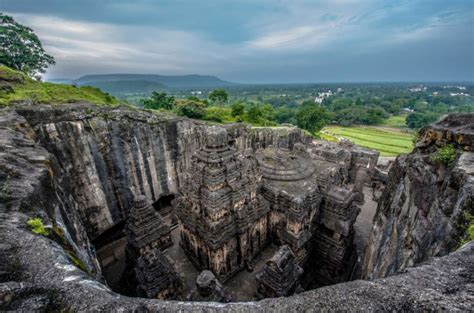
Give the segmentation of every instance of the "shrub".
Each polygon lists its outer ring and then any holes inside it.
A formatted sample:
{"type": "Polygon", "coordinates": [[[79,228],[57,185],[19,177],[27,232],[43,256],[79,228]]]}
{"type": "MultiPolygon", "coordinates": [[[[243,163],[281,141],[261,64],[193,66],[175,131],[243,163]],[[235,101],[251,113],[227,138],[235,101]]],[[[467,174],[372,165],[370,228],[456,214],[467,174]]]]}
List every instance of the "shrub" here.
{"type": "Polygon", "coordinates": [[[204,104],[200,102],[189,100],[185,100],[183,101],[179,101],[175,109],[176,109],[176,113],[181,116],[185,116],[191,118],[199,119],[203,117],[205,114],[205,104],[204,104]]]}
{"type": "Polygon", "coordinates": [[[45,227],[41,219],[39,218],[30,218],[26,223],[29,228],[33,233],[45,236],[49,236],[49,232],[45,227]]]}
{"type": "Polygon", "coordinates": [[[454,161],[456,157],[456,151],[455,147],[451,144],[438,149],[434,154],[431,159],[435,162],[441,163],[447,166],[450,166],[454,161]]]}

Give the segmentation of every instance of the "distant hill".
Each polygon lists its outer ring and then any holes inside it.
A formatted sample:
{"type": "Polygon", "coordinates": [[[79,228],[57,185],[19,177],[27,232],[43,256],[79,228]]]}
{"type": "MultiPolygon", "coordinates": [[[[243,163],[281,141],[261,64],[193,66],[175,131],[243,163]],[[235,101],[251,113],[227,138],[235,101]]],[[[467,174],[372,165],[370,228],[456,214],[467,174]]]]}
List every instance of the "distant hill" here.
{"type": "Polygon", "coordinates": [[[136,80],[123,80],[121,81],[91,81],[84,84],[77,84],[80,85],[87,85],[99,88],[104,91],[115,95],[128,94],[132,93],[149,94],[155,91],[162,91],[167,89],[167,86],[160,83],[150,81],[136,80]]]}
{"type": "MultiPolygon", "coordinates": [[[[169,88],[181,88],[206,87],[210,88],[215,87],[220,87],[233,86],[238,84],[222,80],[214,76],[204,75],[189,75],[171,76],[163,75],[141,74],[107,74],[103,75],[89,75],[83,76],[73,81],[73,83],[80,85],[90,85],[102,88],[98,83],[123,82],[128,82],[129,85],[132,82],[142,82],[134,84],[134,90],[144,83],[157,83],[169,88]]],[[[122,87],[126,85],[126,83],[122,83],[122,87]]]]}

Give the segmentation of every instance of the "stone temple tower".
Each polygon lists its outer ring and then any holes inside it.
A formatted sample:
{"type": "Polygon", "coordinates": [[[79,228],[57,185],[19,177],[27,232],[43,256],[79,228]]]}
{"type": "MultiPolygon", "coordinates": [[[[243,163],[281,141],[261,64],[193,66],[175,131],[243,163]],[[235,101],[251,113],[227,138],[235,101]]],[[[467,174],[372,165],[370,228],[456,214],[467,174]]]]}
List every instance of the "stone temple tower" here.
{"type": "Polygon", "coordinates": [[[185,173],[180,187],[181,195],[175,200],[175,207],[179,222],[181,237],[181,245],[189,257],[200,270],[208,269],[214,272],[221,280],[225,281],[247,265],[269,242],[268,227],[268,218],[269,208],[267,203],[259,194],[262,176],[255,158],[241,154],[228,144],[228,138],[226,130],[220,127],[210,127],[206,133],[205,146],[196,152],[192,159],[191,170],[185,173]]]}

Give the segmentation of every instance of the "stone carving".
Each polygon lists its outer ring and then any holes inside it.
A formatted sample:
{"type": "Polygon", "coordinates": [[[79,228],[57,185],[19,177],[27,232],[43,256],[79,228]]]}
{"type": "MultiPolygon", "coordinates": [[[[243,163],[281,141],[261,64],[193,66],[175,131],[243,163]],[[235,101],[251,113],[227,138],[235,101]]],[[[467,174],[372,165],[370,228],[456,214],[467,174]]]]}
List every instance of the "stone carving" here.
{"type": "Polygon", "coordinates": [[[303,269],[296,262],[295,256],[291,250],[287,245],[283,245],[266,264],[262,270],[256,276],[258,292],[258,298],[272,298],[276,297],[289,296],[297,292],[301,292],[302,290],[299,280],[303,273],[303,269]]]}
{"type": "Polygon", "coordinates": [[[217,279],[213,273],[208,270],[203,270],[199,275],[196,280],[196,288],[191,291],[187,296],[187,300],[194,301],[207,301],[222,302],[227,303],[232,301],[232,296],[228,292],[217,279]]]}
{"type": "Polygon", "coordinates": [[[312,256],[316,285],[328,285],[343,281],[348,279],[355,261],[355,247],[353,242],[354,236],[354,222],[361,209],[355,205],[355,193],[343,187],[332,186],[325,195],[321,208],[321,213],[315,226],[312,256]]]}
{"type": "Polygon", "coordinates": [[[155,248],[165,249],[172,245],[171,230],[166,224],[160,214],[156,212],[154,208],[149,204],[144,195],[140,195],[135,198],[127,223],[125,231],[127,235],[129,248],[131,248],[135,254],[142,254],[143,251],[155,248]]]}
{"type": "Polygon", "coordinates": [[[181,236],[181,244],[186,253],[199,269],[210,269],[222,280],[224,281],[246,266],[269,242],[267,222],[268,205],[258,192],[261,182],[262,175],[254,158],[240,153],[228,144],[227,132],[221,127],[210,127],[206,135],[206,145],[195,153],[192,159],[192,168],[184,175],[181,195],[176,202],[176,213],[178,217],[181,236]]]}
{"type": "Polygon", "coordinates": [[[167,258],[163,255],[159,249],[164,249],[172,245],[170,230],[161,217],[146,200],[142,194],[135,198],[126,227],[125,231],[127,235],[126,258],[127,268],[124,274],[124,280],[128,288],[129,293],[151,298],[170,299],[179,296],[182,283],[173,266],[167,258]]]}
{"type": "Polygon", "coordinates": [[[257,158],[264,175],[262,193],[264,197],[270,204],[271,209],[269,227],[275,244],[288,244],[296,255],[299,264],[304,264],[308,255],[308,245],[312,236],[311,227],[314,218],[318,213],[321,200],[321,193],[313,176],[316,170],[311,160],[301,152],[282,149],[268,148],[257,152],[257,158]]]}
{"type": "Polygon", "coordinates": [[[144,252],[138,259],[134,270],[135,272],[137,283],[137,295],[143,297],[163,299],[175,299],[180,295],[182,287],[182,281],[169,260],[157,249],[152,249],[144,252]]]}

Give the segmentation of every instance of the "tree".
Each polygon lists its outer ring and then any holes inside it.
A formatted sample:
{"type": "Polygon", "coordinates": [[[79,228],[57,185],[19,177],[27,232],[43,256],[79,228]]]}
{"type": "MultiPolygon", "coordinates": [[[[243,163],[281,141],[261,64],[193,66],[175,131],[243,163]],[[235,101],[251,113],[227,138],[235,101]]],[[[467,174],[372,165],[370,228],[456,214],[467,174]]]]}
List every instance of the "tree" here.
{"type": "Polygon", "coordinates": [[[173,96],[167,96],[167,94],[163,92],[162,93],[154,92],[153,92],[150,97],[149,99],[146,99],[142,101],[144,108],[149,109],[153,109],[157,110],[160,109],[171,110],[173,109],[175,104],[175,100],[173,96]]]}
{"type": "Polygon", "coordinates": [[[231,107],[231,116],[233,117],[242,116],[244,113],[245,108],[243,104],[240,102],[235,102],[231,107]]]}
{"type": "Polygon", "coordinates": [[[276,122],[281,124],[283,123],[287,123],[296,124],[295,115],[297,110],[290,108],[285,107],[281,107],[275,110],[275,118],[276,122]]]}
{"type": "Polygon", "coordinates": [[[228,93],[223,89],[216,89],[210,93],[208,97],[212,102],[216,102],[223,103],[227,102],[228,98],[228,93]]]}
{"type": "Polygon", "coordinates": [[[31,28],[22,25],[18,23],[10,16],[0,13],[0,64],[4,65],[16,70],[21,71],[32,77],[44,73],[49,65],[55,64],[54,58],[45,52],[40,41],[31,28]]]}
{"type": "Polygon", "coordinates": [[[329,117],[325,109],[311,102],[305,102],[298,111],[296,115],[297,126],[301,128],[305,129],[314,134],[322,129],[326,124],[329,117]]]}
{"type": "Polygon", "coordinates": [[[406,119],[406,123],[409,128],[418,129],[422,127],[426,126],[434,122],[438,119],[439,115],[435,113],[413,113],[408,115],[406,119]]]}
{"type": "Polygon", "coordinates": [[[250,122],[252,124],[258,124],[263,117],[263,113],[259,106],[255,104],[252,104],[249,108],[246,115],[246,121],[250,122]]]}
{"type": "Polygon", "coordinates": [[[182,101],[179,101],[176,106],[176,113],[179,115],[197,119],[204,117],[205,113],[205,106],[206,105],[201,102],[190,100],[186,100],[182,101]]]}

